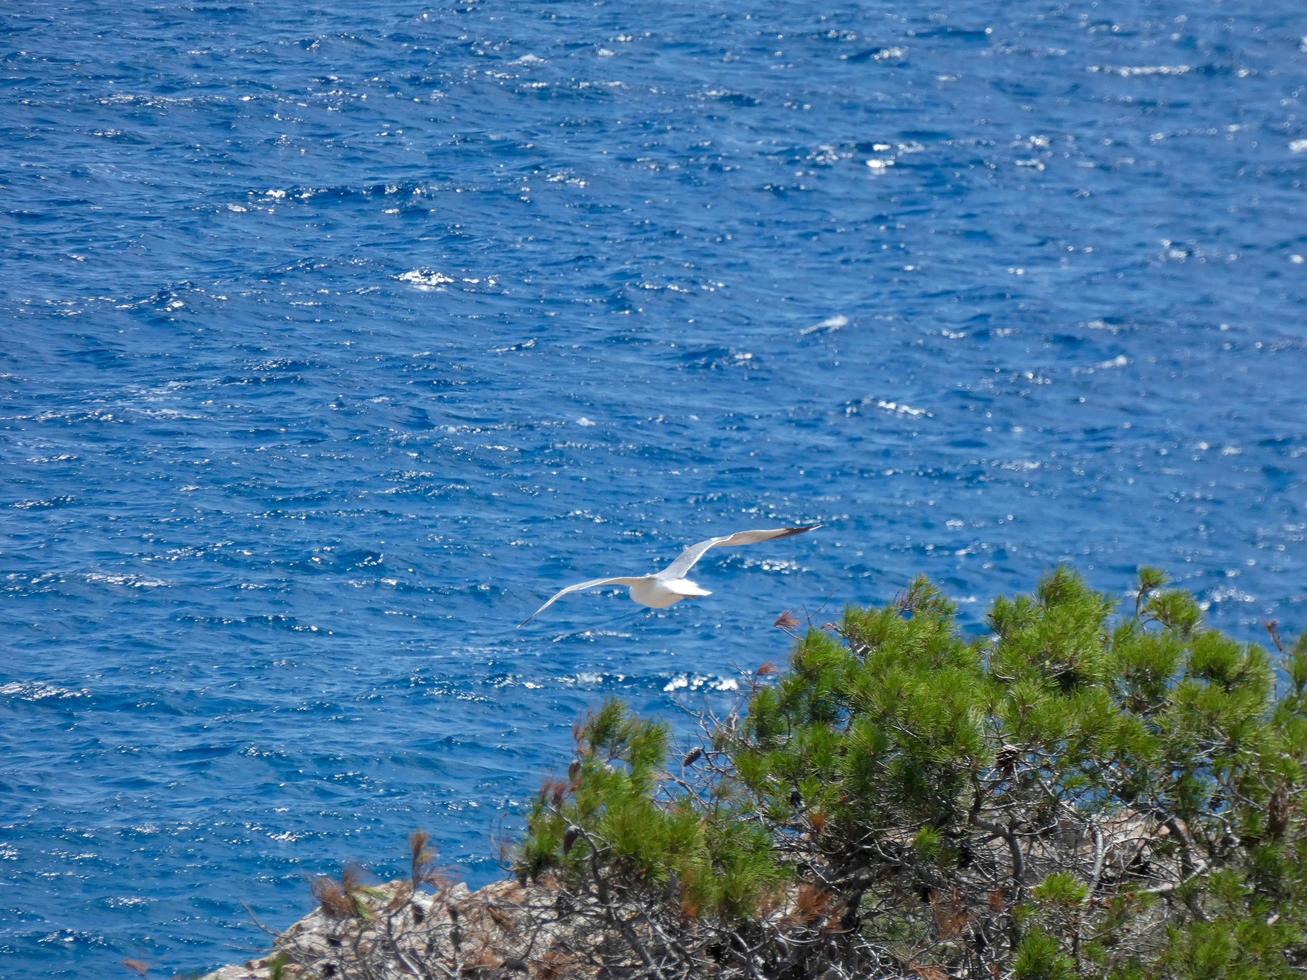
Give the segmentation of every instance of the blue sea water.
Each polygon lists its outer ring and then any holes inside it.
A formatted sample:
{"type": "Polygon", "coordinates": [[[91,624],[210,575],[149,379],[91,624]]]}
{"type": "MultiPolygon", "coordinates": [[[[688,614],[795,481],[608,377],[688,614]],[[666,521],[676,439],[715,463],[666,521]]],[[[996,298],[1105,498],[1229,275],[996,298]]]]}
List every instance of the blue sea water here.
{"type": "Polygon", "coordinates": [[[116,977],[128,956],[164,975],[241,959],[266,945],[248,910],[281,927],[310,907],[304,878],[352,858],[387,874],[403,865],[407,832],[424,826],[473,885],[499,876],[498,851],[543,775],[566,766],[572,722],[608,694],[669,717],[730,698],[741,671],[786,657],[786,638],[769,624],[784,609],[821,623],[850,601],[885,602],[921,571],[943,584],[974,624],[994,595],[1024,589],[1062,560],[1121,597],[1140,563],[1158,564],[1202,597],[1214,623],[1256,641],[1264,618],[1307,629],[1307,36],[1300,3],[1035,2],[996,4],[511,2],[298,4],[277,0],[153,4],[16,0],[0,11],[0,977],[116,977]],[[651,568],[711,532],[822,520],[816,535],[707,557],[695,576],[715,595],[654,614],[612,596],[570,596],[525,631],[512,628],[561,582],[651,568]]]}

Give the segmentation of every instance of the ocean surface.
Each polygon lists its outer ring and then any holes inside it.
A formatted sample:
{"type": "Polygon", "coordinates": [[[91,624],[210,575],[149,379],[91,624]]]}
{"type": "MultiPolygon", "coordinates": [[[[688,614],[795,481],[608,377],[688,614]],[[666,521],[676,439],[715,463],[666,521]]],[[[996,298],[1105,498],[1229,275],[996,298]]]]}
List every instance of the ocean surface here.
{"type": "Polygon", "coordinates": [[[124,956],[150,963],[154,977],[240,960],[267,945],[252,916],[280,928],[312,907],[305,878],[355,859],[385,876],[404,866],[409,831],[430,829],[448,866],[475,886],[500,875],[499,854],[543,776],[567,766],[572,722],[610,694],[688,727],[692,710],[729,703],[743,670],[787,657],[787,638],[770,625],[784,609],[820,625],[850,602],[886,603],[920,571],[942,583],[974,627],[995,595],[1023,590],[1064,560],[1122,598],[1141,563],[1160,565],[1209,604],[1209,621],[1253,641],[1271,616],[1291,635],[1307,627],[1307,26],[1300,2],[742,3],[511,2],[308,4],[272,0],[165,4],[15,0],[0,12],[0,977],[125,977],[124,956]],[[653,568],[708,534],[809,521],[828,525],[804,537],[710,556],[695,571],[713,597],[650,613],[611,593],[568,597],[523,631],[513,627],[564,582],[653,568]]]}

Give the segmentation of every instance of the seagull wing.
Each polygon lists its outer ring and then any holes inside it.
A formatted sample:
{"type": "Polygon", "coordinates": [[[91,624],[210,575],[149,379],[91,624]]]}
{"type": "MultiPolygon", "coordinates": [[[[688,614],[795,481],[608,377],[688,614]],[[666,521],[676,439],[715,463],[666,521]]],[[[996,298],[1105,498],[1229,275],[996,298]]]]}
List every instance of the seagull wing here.
{"type": "Polygon", "coordinates": [[[777,529],[741,531],[731,535],[715,537],[697,543],[685,549],[677,559],[657,574],[659,578],[676,579],[684,577],[706,552],[715,547],[731,547],[756,543],[803,533],[820,528],[821,523],[777,529]]]}
{"type": "Polygon", "coordinates": [[[520,628],[528,623],[546,609],[567,594],[607,585],[617,584],[630,586],[646,580],[650,576],[640,577],[612,577],[589,580],[566,587],[555,594],[517,627],[520,628]]]}

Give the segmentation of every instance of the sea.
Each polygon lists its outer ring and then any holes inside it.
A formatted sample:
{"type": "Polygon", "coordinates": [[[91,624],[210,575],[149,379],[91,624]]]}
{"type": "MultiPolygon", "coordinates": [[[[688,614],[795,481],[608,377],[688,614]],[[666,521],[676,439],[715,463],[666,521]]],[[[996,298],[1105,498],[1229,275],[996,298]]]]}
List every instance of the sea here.
{"type": "Polygon", "coordinates": [[[502,876],[533,793],[571,760],[573,723],[613,696],[691,736],[701,711],[730,711],[759,664],[785,663],[792,639],[772,624],[783,611],[819,628],[852,604],[884,604],[924,573],[958,602],[964,630],[979,634],[991,599],[1027,590],[1062,562],[1126,605],[1140,565],[1157,565],[1203,601],[1209,623],[1264,644],[1268,618],[1289,637],[1307,628],[1307,27],[1296,1],[1044,0],[995,3],[498,0],[331,2],[10,0],[0,10],[0,975],[8,979],[129,977],[128,958],[163,978],[245,960],[312,905],[308,880],[353,860],[383,879],[406,867],[408,833],[429,830],[451,875],[475,887],[502,876]],[[650,612],[613,589],[566,597],[522,630],[515,625],[565,583],[656,568],[708,535],[810,522],[816,533],[706,556],[694,576],[713,596],[650,612]]]}

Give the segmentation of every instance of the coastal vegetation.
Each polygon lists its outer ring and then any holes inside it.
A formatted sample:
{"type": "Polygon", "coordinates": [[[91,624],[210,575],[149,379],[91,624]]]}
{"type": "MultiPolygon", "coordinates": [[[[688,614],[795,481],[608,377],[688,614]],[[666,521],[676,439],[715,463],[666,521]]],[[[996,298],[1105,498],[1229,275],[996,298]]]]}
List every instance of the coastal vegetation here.
{"type": "Polygon", "coordinates": [[[576,726],[574,760],[539,791],[521,840],[508,853],[513,878],[471,895],[436,876],[424,837],[414,837],[411,877],[377,889],[352,876],[318,883],[319,911],[278,940],[280,976],[747,978],[792,980],[876,977],[1113,978],[1300,977],[1307,966],[1307,638],[1290,644],[1270,622],[1266,647],[1240,642],[1204,625],[1197,600],[1146,568],[1123,607],[1061,568],[1026,595],[994,602],[980,636],[960,628],[955,607],[928,581],[918,580],[887,608],[848,608],[841,621],[803,629],[788,615],[776,624],[794,635],[788,669],[762,664],[734,711],[701,717],[695,743],[674,750],[672,728],[609,700],[576,726]]]}

